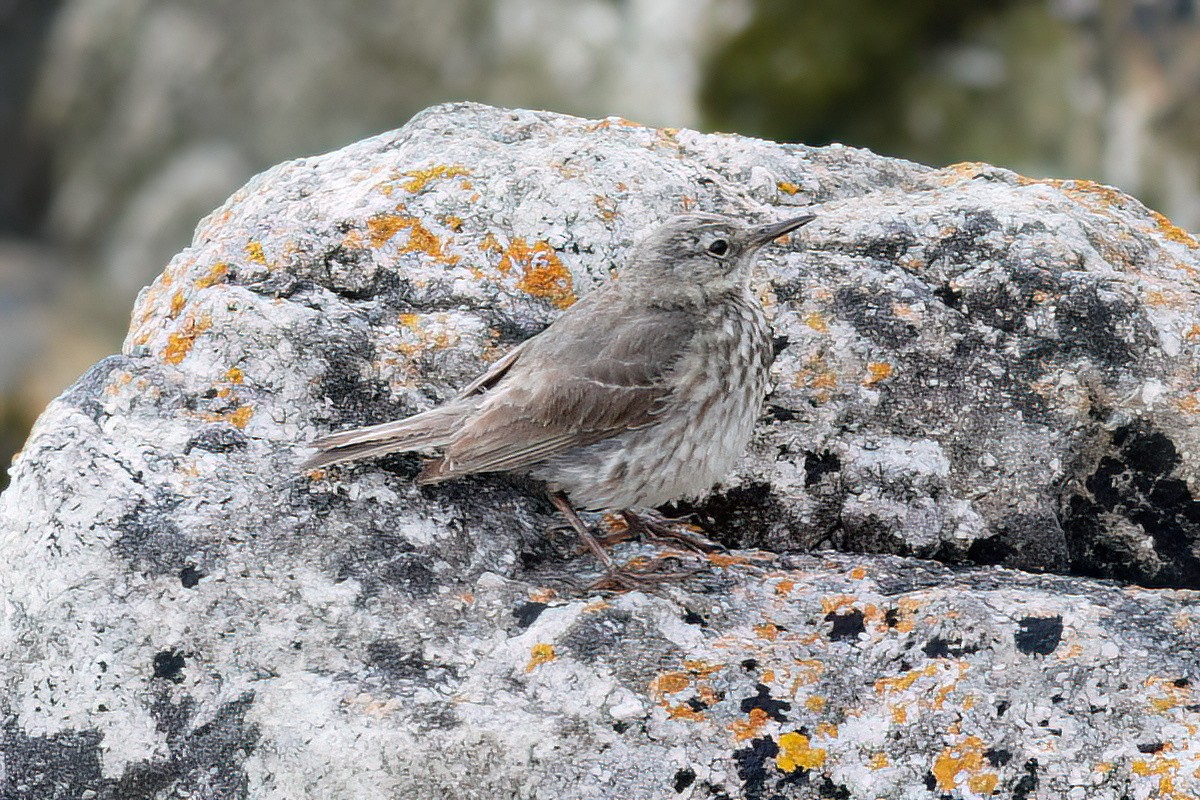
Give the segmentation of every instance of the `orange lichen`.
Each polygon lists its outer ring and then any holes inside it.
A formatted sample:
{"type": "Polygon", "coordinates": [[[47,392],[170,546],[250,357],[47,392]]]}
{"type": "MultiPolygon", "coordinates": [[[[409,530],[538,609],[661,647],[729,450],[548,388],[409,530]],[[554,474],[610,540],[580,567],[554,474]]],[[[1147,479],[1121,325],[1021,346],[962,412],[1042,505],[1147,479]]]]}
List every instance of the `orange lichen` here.
{"type": "Polygon", "coordinates": [[[484,252],[502,252],[504,248],[499,242],[496,236],[489,231],[480,242],[479,249],[484,252]]]}
{"type": "Polygon", "coordinates": [[[672,719],[692,721],[702,721],[705,719],[702,713],[685,704],[679,704],[667,708],[668,717],[672,719]]]}
{"type": "Polygon", "coordinates": [[[892,627],[898,632],[903,633],[911,632],[915,627],[915,616],[916,612],[919,608],[919,603],[911,598],[900,598],[897,603],[896,610],[896,621],[892,627]]]}
{"type": "Polygon", "coordinates": [[[176,291],[171,299],[170,306],[168,313],[168,317],[172,319],[177,318],[186,305],[186,297],[182,291],[176,291]]]}
{"type": "Polygon", "coordinates": [[[1159,231],[1170,241],[1182,244],[1190,248],[1199,248],[1200,244],[1191,234],[1172,223],[1170,219],[1158,212],[1152,210],[1150,215],[1159,231]]]}
{"type": "Polygon", "coordinates": [[[908,718],[907,706],[902,704],[899,704],[890,706],[890,713],[893,723],[897,725],[901,725],[906,723],[908,718]]]}
{"type": "Polygon", "coordinates": [[[236,384],[242,384],[244,380],[244,374],[242,370],[236,367],[231,367],[225,374],[225,379],[231,383],[236,384]]]}
{"type": "Polygon", "coordinates": [[[897,677],[881,678],[875,681],[874,686],[877,693],[882,695],[907,690],[919,679],[923,677],[931,677],[937,674],[939,668],[937,662],[932,662],[920,669],[911,670],[897,677]]]}
{"type": "Polygon", "coordinates": [[[753,628],[755,635],[763,639],[770,641],[776,640],[779,634],[779,628],[771,622],[757,624],[753,628]]]}
{"type": "Polygon", "coordinates": [[[967,781],[968,788],[975,793],[985,796],[990,796],[993,792],[999,780],[999,776],[993,772],[986,772],[981,774],[970,776],[967,781]]]}
{"type": "Polygon", "coordinates": [[[787,596],[795,587],[795,582],[789,579],[783,579],[776,583],[773,591],[780,596],[787,596]]]}
{"type": "Polygon", "coordinates": [[[787,773],[794,772],[797,768],[810,770],[824,765],[827,755],[825,749],[812,747],[808,736],[798,732],[791,732],[780,735],[778,742],[779,752],[776,757],[776,764],[779,769],[787,773]]]}
{"type": "Polygon", "coordinates": [[[829,325],[823,316],[817,312],[810,312],[804,318],[804,323],[809,327],[819,333],[826,333],[829,329],[829,325]]]}
{"type": "Polygon", "coordinates": [[[866,569],[860,566],[856,566],[851,569],[848,576],[853,580],[862,580],[866,578],[867,574],[866,569]]]}
{"type": "Polygon", "coordinates": [[[707,707],[711,707],[717,704],[723,697],[711,686],[706,684],[697,687],[697,694],[701,702],[707,707]]]}
{"type": "Polygon", "coordinates": [[[537,643],[531,649],[531,656],[525,668],[526,673],[531,672],[538,667],[557,658],[554,646],[546,643],[537,643]]]}
{"type": "Polygon", "coordinates": [[[1193,694],[1190,686],[1178,686],[1173,680],[1159,678],[1151,676],[1144,681],[1144,686],[1149,690],[1158,690],[1148,700],[1149,705],[1155,712],[1162,712],[1194,705],[1193,694]]]}
{"type": "Polygon", "coordinates": [[[538,241],[530,245],[522,237],[514,237],[504,249],[497,268],[504,275],[516,268],[520,269],[521,275],[517,282],[517,287],[530,295],[549,300],[558,308],[565,309],[574,303],[576,299],[573,289],[573,278],[551,246],[546,241],[538,241]]]}
{"type": "Polygon", "coordinates": [[[985,785],[991,777],[991,787],[994,789],[996,773],[982,770],[985,763],[984,746],[982,740],[976,736],[968,736],[965,740],[957,745],[944,748],[934,761],[931,771],[937,781],[938,788],[944,791],[952,791],[957,787],[960,773],[967,773],[968,786],[974,791],[978,791],[971,782],[974,778],[980,780],[979,785],[985,785]]]}
{"type": "Polygon", "coordinates": [[[406,229],[409,233],[408,241],[397,250],[399,254],[414,252],[424,253],[438,263],[455,264],[460,260],[460,256],[448,254],[445,249],[445,243],[421,223],[419,218],[391,213],[381,213],[373,216],[367,220],[367,229],[370,242],[373,247],[380,247],[387,243],[401,231],[406,229]]]}
{"type": "Polygon", "coordinates": [[[713,566],[720,567],[726,567],[744,565],[753,563],[752,558],[745,554],[737,555],[730,553],[722,553],[714,552],[705,554],[705,559],[709,561],[713,566]]]}
{"type": "MultiPolygon", "coordinates": [[[[206,275],[202,276],[194,281],[194,286],[199,289],[204,289],[224,281],[229,271],[229,265],[225,262],[218,262],[209,271],[206,275]]],[[[262,255],[261,245],[258,245],[258,255],[262,255]]],[[[265,263],[265,257],[263,257],[263,263],[265,263]]]]}
{"type": "Polygon", "coordinates": [[[730,728],[734,735],[736,740],[741,741],[757,737],[770,718],[766,711],[760,708],[751,708],[745,720],[736,720],[730,724],[730,728]]]}
{"type": "Polygon", "coordinates": [[[659,696],[676,693],[691,687],[691,677],[685,672],[668,672],[656,676],[651,682],[649,687],[652,694],[659,696]]]}
{"type": "Polygon", "coordinates": [[[248,405],[244,405],[227,412],[204,414],[204,420],[210,422],[226,422],[239,429],[244,429],[254,414],[254,410],[252,406],[248,405]]]}
{"type": "Polygon", "coordinates": [[[800,192],[800,186],[795,183],[786,181],[779,181],[776,185],[778,190],[783,193],[789,195],[794,195],[800,192]]]}
{"type": "Polygon", "coordinates": [[[371,245],[376,248],[385,244],[406,227],[410,218],[391,213],[378,213],[367,220],[367,229],[371,245]]]}
{"type": "Polygon", "coordinates": [[[409,171],[402,174],[410,179],[404,183],[402,187],[405,191],[414,194],[424,190],[428,183],[434,180],[468,176],[472,173],[466,167],[454,165],[437,165],[428,168],[409,171]]]}
{"type": "Polygon", "coordinates": [[[587,131],[591,132],[608,129],[614,126],[636,128],[642,128],[647,126],[631,121],[622,117],[612,116],[591,124],[587,127],[587,131]]]}
{"type": "Polygon", "coordinates": [[[245,251],[250,261],[265,266],[267,265],[267,261],[263,247],[261,243],[257,241],[249,241],[245,247],[245,251]]]}
{"type": "Polygon", "coordinates": [[[164,360],[168,363],[177,365],[183,361],[190,351],[197,337],[211,326],[211,318],[206,315],[198,319],[190,317],[186,319],[179,330],[169,335],[167,344],[164,351],[164,360]]]}
{"type": "Polygon", "coordinates": [[[891,365],[885,362],[872,362],[867,364],[868,377],[862,382],[866,386],[873,386],[886,379],[892,375],[893,369],[891,365]]]}
{"type": "Polygon", "coordinates": [[[533,602],[548,604],[558,597],[555,589],[546,587],[533,590],[529,595],[529,599],[533,602]]]}
{"type": "Polygon", "coordinates": [[[719,671],[725,668],[725,664],[721,663],[710,663],[703,660],[693,659],[683,661],[684,668],[690,673],[699,677],[706,677],[719,671]]]}
{"type": "Polygon", "coordinates": [[[594,200],[597,210],[598,216],[603,220],[607,222],[612,221],[618,214],[616,201],[609,197],[602,195],[595,195],[594,200]]]}
{"type": "MultiPolygon", "coordinates": [[[[943,168],[937,172],[944,174],[948,179],[945,183],[957,182],[974,179],[982,172],[993,169],[990,165],[983,162],[974,162],[968,161],[954,163],[943,168]]],[[[1019,178],[1018,181],[1028,181],[1028,179],[1019,178]]]]}
{"type": "Polygon", "coordinates": [[[796,685],[805,685],[817,682],[821,677],[825,670],[825,666],[821,661],[814,659],[796,659],[795,663],[797,667],[796,680],[796,685]]]}
{"type": "Polygon", "coordinates": [[[856,601],[854,595],[842,594],[823,596],[821,601],[823,613],[828,614],[837,612],[844,608],[851,607],[856,601]]]}

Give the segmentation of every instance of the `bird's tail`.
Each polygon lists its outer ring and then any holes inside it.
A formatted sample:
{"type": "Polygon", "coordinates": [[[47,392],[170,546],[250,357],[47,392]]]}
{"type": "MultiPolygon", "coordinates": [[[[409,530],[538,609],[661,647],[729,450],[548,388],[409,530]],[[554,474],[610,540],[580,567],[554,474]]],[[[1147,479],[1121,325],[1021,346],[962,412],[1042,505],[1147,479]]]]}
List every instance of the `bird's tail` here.
{"type": "Polygon", "coordinates": [[[304,462],[301,470],[309,470],[343,462],[392,453],[447,446],[463,420],[465,409],[457,403],[429,410],[401,420],[335,433],[315,440],[309,445],[318,451],[304,462]]]}

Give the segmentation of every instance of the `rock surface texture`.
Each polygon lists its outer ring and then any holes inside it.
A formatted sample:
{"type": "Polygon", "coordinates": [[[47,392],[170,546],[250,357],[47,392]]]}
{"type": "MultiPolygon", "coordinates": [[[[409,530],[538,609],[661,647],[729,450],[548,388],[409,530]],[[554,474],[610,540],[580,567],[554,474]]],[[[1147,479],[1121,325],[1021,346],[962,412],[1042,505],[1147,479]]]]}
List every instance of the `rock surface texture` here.
{"type": "MultiPolygon", "coordinates": [[[[7,798],[1150,798],[1200,794],[1200,514],[1193,496],[1200,489],[1199,246],[1189,235],[1116,190],[1081,182],[1036,181],[980,164],[936,170],[844,147],[817,148],[459,104],[426,111],[400,130],[261,174],[200,225],[195,240],[139,298],[123,354],[101,361],[43,414],[0,501],[0,797],[7,798]],[[731,552],[680,558],[701,570],[653,595],[599,596],[577,588],[595,575],[544,501],[514,481],[486,476],[418,489],[416,457],[400,456],[300,475],[301,443],[329,430],[389,419],[435,405],[610,274],[637,231],[683,208],[778,218],[806,206],[821,216],[788,244],[764,252],[759,286],[778,337],[773,389],[749,452],[718,493],[695,509],[731,552]]],[[[621,543],[619,559],[658,555],[654,546],[621,543]]]]}

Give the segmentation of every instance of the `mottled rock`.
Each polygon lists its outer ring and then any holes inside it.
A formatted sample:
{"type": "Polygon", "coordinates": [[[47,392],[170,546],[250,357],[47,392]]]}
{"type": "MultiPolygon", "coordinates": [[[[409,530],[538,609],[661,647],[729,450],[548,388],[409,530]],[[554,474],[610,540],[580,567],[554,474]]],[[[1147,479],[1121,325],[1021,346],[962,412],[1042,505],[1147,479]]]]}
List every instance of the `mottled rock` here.
{"type": "MultiPolygon", "coordinates": [[[[259,175],[200,225],[195,240],[139,298],[123,353],[100,362],[45,411],[0,498],[0,710],[0,797],[717,798],[1134,797],[1196,792],[1198,630],[1195,557],[1196,397],[1196,242],[1128,197],[1090,183],[1035,181],[979,164],[936,170],[842,147],[818,148],[470,105],[432,108],[399,130],[259,175]],[[761,289],[778,336],[774,391],[739,471],[697,512],[734,551],[705,558],[675,554],[697,573],[654,596],[637,592],[607,599],[577,588],[595,574],[544,502],[517,481],[489,476],[418,488],[414,455],[298,475],[299,443],[334,428],[383,420],[434,405],[609,274],[638,230],[684,207],[770,217],[803,205],[821,214],[799,237],[764,254],[761,289]],[[1141,589],[1087,577],[1035,575],[1008,567],[1101,575],[1173,588],[1141,589]],[[814,547],[877,552],[797,555],[814,547]],[[992,566],[940,565],[914,556],[992,566]]],[[[661,555],[650,545],[620,544],[617,558],[661,555]]]]}

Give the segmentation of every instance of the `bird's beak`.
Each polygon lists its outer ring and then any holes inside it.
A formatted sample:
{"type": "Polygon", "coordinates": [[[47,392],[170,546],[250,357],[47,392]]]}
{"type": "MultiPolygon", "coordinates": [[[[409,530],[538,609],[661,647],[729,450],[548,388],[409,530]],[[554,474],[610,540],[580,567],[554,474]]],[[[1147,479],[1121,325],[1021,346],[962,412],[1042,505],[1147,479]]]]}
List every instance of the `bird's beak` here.
{"type": "Polygon", "coordinates": [[[815,219],[816,215],[808,214],[779,222],[775,222],[760,226],[751,230],[749,238],[751,247],[761,246],[779,237],[803,226],[815,219]]]}

